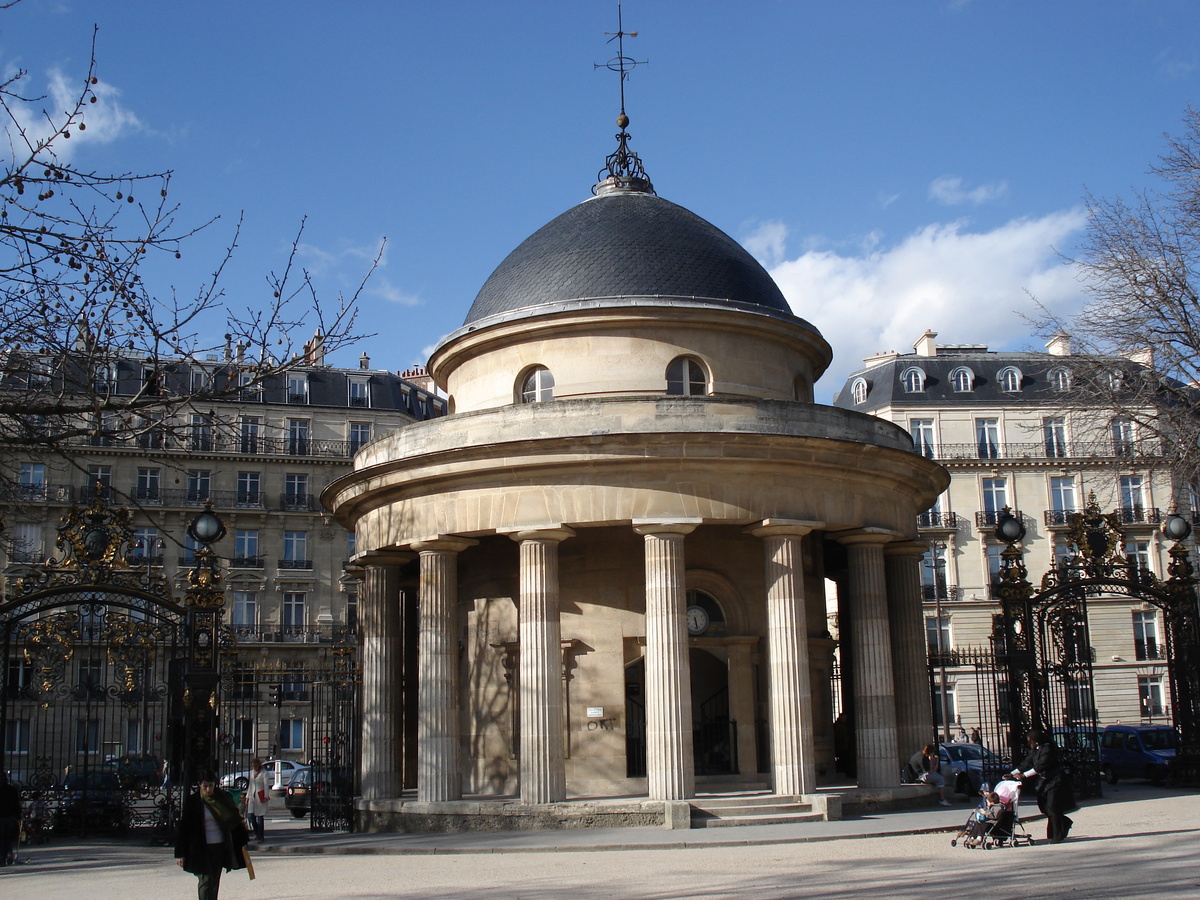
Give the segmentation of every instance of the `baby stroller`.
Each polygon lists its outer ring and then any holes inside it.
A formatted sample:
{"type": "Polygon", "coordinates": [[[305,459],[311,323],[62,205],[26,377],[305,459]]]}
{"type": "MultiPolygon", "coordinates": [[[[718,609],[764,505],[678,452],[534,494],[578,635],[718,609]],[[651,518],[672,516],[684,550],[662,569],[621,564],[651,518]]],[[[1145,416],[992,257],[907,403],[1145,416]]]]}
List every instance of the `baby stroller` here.
{"type": "Polygon", "coordinates": [[[1021,786],[1019,782],[1007,780],[997,784],[995,792],[990,791],[987,784],[983,785],[980,792],[983,797],[979,806],[972,812],[963,828],[950,843],[955,847],[960,839],[968,849],[988,849],[1005,846],[1028,846],[1034,843],[1033,838],[1028,834],[1020,820],[1019,805],[1021,786]],[[988,795],[995,793],[996,803],[989,803],[988,795]]]}

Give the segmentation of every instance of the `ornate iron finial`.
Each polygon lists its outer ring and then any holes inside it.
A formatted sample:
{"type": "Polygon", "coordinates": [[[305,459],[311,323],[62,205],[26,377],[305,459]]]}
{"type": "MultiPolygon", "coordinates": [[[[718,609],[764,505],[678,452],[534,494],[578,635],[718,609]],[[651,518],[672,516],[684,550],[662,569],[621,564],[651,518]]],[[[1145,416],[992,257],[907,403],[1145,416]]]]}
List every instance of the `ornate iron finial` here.
{"type": "Polygon", "coordinates": [[[620,113],[615,122],[621,130],[616,136],[618,143],[617,150],[606,158],[606,166],[596,175],[599,182],[652,192],[652,187],[639,157],[628,146],[630,136],[626,129],[629,123],[625,108],[625,82],[630,72],[638,65],[647,64],[646,60],[638,61],[624,54],[623,45],[624,36],[636,37],[638,32],[624,32],[621,4],[618,0],[618,31],[608,32],[610,45],[614,40],[618,42],[618,55],[602,64],[594,64],[594,69],[604,68],[619,74],[620,97],[620,113]]]}

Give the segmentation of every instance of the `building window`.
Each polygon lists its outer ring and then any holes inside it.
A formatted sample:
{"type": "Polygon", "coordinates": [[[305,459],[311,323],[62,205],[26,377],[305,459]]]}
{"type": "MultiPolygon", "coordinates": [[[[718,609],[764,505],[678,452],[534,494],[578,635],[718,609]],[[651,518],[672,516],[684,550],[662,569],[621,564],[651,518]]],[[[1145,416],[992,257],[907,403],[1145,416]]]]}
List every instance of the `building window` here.
{"type": "Polygon", "coordinates": [[[911,367],[904,371],[901,378],[905,393],[918,393],[925,390],[925,374],[923,370],[917,367],[911,367]]]}
{"type": "Polygon", "coordinates": [[[20,492],[23,498],[34,500],[46,499],[46,471],[44,463],[20,463],[19,480],[20,492]]]}
{"type": "Polygon", "coordinates": [[[307,533],[303,531],[285,531],[283,539],[283,556],[281,562],[281,568],[306,569],[311,567],[311,563],[307,556],[307,533]]]}
{"type": "Polygon", "coordinates": [[[951,640],[950,619],[949,615],[942,615],[940,619],[935,616],[926,616],[927,643],[929,654],[935,655],[949,652],[952,646],[951,640]]]}
{"type": "Polygon", "coordinates": [[[351,377],[348,382],[348,396],[349,406],[357,408],[366,408],[370,406],[370,389],[369,380],[363,378],[351,377]]]}
{"type": "Polygon", "coordinates": [[[1075,480],[1073,476],[1064,476],[1050,478],[1050,493],[1052,520],[1051,524],[1067,524],[1067,516],[1076,511],[1076,501],[1075,480]]]}
{"type": "Polygon", "coordinates": [[[985,478],[982,482],[983,511],[988,514],[987,524],[994,524],[996,516],[1008,505],[1006,478],[985,478]]]}
{"type": "Polygon", "coordinates": [[[111,491],[112,473],[110,465],[89,464],[87,468],[87,484],[84,490],[85,499],[90,500],[96,497],[108,497],[111,491]]]}
{"type": "Polygon", "coordinates": [[[953,391],[960,393],[969,392],[973,391],[974,381],[974,373],[968,368],[964,367],[960,367],[951,372],[951,382],[953,391]]]}
{"type": "Polygon", "coordinates": [[[975,420],[978,459],[996,459],[1000,457],[1000,445],[998,419],[983,418],[975,420]]]}
{"type": "Polygon", "coordinates": [[[349,423],[348,428],[348,435],[351,453],[356,453],[360,448],[371,440],[371,423],[349,423]]]}
{"type": "Polygon", "coordinates": [[[207,470],[187,470],[187,502],[192,503],[202,502],[210,498],[211,472],[207,470]]]}
{"type": "Polygon", "coordinates": [[[257,591],[234,591],[230,622],[232,626],[240,626],[244,628],[252,627],[257,625],[257,591]]]}
{"type": "Polygon", "coordinates": [[[1045,451],[1048,458],[1065,458],[1068,454],[1065,419],[1057,417],[1053,418],[1043,418],[1042,427],[1045,451]]]}
{"type": "Polygon", "coordinates": [[[192,414],[191,419],[191,425],[190,450],[210,452],[213,448],[213,428],[212,419],[210,415],[192,414]]]}
{"type": "Polygon", "coordinates": [[[345,623],[347,628],[352,632],[357,628],[357,617],[358,593],[353,591],[346,594],[346,612],[345,623]]]}
{"type": "Polygon", "coordinates": [[[1139,475],[1121,476],[1119,489],[1120,497],[1121,517],[1126,523],[1141,522],[1144,518],[1145,508],[1143,491],[1144,487],[1143,477],[1139,475]]]}
{"type": "Polygon", "coordinates": [[[1158,636],[1158,620],[1157,613],[1153,611],[1133,611],[1132,616],[1135,647],[1135,658],[1140,661],[1162,659],[1158,636]]]}
{"type": "Polygon", "coordinates": [[[255,742],[255,720],[251,718],[241,718],[234,721],[232,733],[234,750],[240,752],[252,752],[256,749],[255,742]]]}
{"type": "Polygon", "coordinates": [[[1141,713],[1142,717],[1147,718],[1165,715],[1162,681],[1162,677],[1158,675],[1151,675],[1147,676],[1138,676],[1138,690],[1141,713]]]}
{"type": "Polygon", "coordinates": [[[241,506],[258,506],[260,502],[260,493],[261,477],[259,472],[239,472],[237,483],[237,503],[241,506]]]}
{"type": "Polygon", "coordinates": [[[910,434],[913,438],[914,448],[920,455],[932,459],[936,457],[936,444],[934,430],[934,419],[915,419],[910,421],[910,434]]]}
{"type": "Polygon", "coordinates": [[[156,468],[144,468],[138,467],[135,491],[135,499],[141,501],[156,501],[160,499],[160,470],[156,468]]]}
{"type": "Polygon", "coordinates": [[[43,527],[41,523],[16,523],[11,528],[10,562],[39,563],[44,561],[45,550],[43,532],[43,527]]]}
{"type": "Polygon", "coordinates": [[[1071,379],[1069,370],[1060,367],[1052,370],[1049,374],[1049,380],[1052,388],[1059,392],[1065,392],[1071,389],[1071,379]]]}
{"type": "Polygon", "coordinates": [[[1134,445],[1134,424],[1129,418],[1118,417],[1113,419],[1110,424],[1114,455],[1125,457],[1133,455],[1134,445]]]}
{"type": "Polygon", "coordinates": [[[96,754],[100,751],[99,730],[99,719],[82,719],[77,721],[75,745],[75,753],[80,754],[96,754]]]}
{"type": "Polygon", "coordinates": [[[948,717],[950,724],[958,722],[955,684],[945,684],[945,698],[943,703],[943,693],[941,684],[935,684],[933,692],[934,710],[934,725],[940,728],[945,724],[944,718],[948,717]]]}
{"type": "Polygon", "coordinates": [[[986,548],[986,559],[990,590],[992,599],[999,599],[997,591],[1001,581],[1002,564],[1003,560],[1002,555],[1004,547],[996,544],[988,544],[986,548]]]}
{"type": "Polygon", "coordinates": [[[851,390],[853,403],[857,405],[865,402],[868,395],[868,386],[866,380],[862,378],[858,378],[852,384],[851,390]]]}
{"type": "Polygon", "coordinates": [[[1000,390],[1006,393],[1018,393],[1021,389],[1022,375],[1019,369],[1012,367],[1007,367],[998,372],[998,381],[1000,390]]]}
{"type": "Polygon", "coordinates": [[[284,508],[292,510],[305,510],[309,508],[309,488],[308,475],[303,473],[287,473],[285,479],[284,508]]]}
{"type": "Polygon", "coordinates": [[[130,561],[135,564],[145,565],[149,564],[161,565],[163,543],[159,535],[158,529],[153,527],[136,528],[133,534],[133,552],[130,561]]]}
{"type": "Polygon", "coordinates": [[[304,404],[308,402],[309,390],[308,378],[305,373],[291,372],[287,376],[287,400],[289,403],[304,404]]]}
{"type": "Polygon", "coordinates": [[[184,538],[183,555],[180,560],[181,565],[193,566],[196,562],[196,554],[202,545],[191,534],[185,533],[184,538]]]}
{"type": "Polygon", "coordinates": [[[945,548],[941,546],[934,546],[923,555],[921,569],[923,599],[927,600],[944,599],[948,597],[947,585],[945,548]]]}
{"type": "Polygon", "coordinates": [[[286,628],[302,628],[306,623],[305,615],[306,593],[290,591],[283,594],[282,625],[286,628]]]}
{"type": "Polygon", "coordinates": [[[549,401],[554,400],[554,379],[552,374],[547,368],[539,366],[527,371],[520,382],[519,403],[529,403],[549,401]]]}
{"type": "Polygon", "coordinates": [[[255,529],[236,529],[235,534],[235,555],[230,564],[237,567],[257,567],[259,563],[259,532],[255,529]]]}
{"type": "Polygon", "coordinates": [[[304,748],[304,719],[283,719],[280,721],[279,742],[280,750],[286,752],[302,752],[304,748]]]}
{"type": "Polygon", "coordinates": [[[1087,722],[1095,716],[1094,699],[1090,680],[1078,680],[1072,679],[1066,685],[1068,720],[1074,722],[1087,722]]]}
{"type": "Polygon", "coordinates": [[[28,754],[30,745],[31,723],[29,719],[10,719],[5,723],[4,752],[8,754],[28,754]]]}
{"type": "Polygon", "coordinates": [[[288,453],[292,455],[307,455],[309,451],[309,421],[305,419],[287,419],[288,433],[288,453]]]}
{"type": "Polygon", "coordinates": [[[1124,550],[1126,557],[1131,563],[1135,564],[1140,572],[1150,572],[1150,559],[1149,545],[1148,541],[1128,540],[1125,545],[1124,550]]]}
{"type": "Polygon", "coordinates": [[[260,448],[259,444],[261,421],[260,417],[250,416],[242,416],[239,421],[240,452],[250,454],[257,454],[260,448]]]}
{"type": "Polygon", "coordinates": [[[667,394],[678,396],[701,396],[707,394],[707,376],[704,367],[697,360],[685,357],[680,357],[670,362],[666,370],[667,394]]]}

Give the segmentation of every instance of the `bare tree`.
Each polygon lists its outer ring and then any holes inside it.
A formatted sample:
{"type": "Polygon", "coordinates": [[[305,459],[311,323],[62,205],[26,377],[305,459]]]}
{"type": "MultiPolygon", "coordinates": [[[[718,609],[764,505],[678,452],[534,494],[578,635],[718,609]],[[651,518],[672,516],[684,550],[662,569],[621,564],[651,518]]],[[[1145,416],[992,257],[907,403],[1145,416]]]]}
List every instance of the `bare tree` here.
{"type": "Polygon", "coordinates": [[[1188,109],[1181,135],[1168,138],[1168,149],[1150,171],[1163,181],[1159,188],[1136,193],[1132,199],[1087,197],[1088,229],[1083,246],[1073,260],[1091,298],[1068,323],[1048,317],[1038,323],[1043,332],[1067,331],[1074,345],[1073,368],[1079,379],[1073,390],[1082,401],[1111,408],[1116,418],[1131,421],[1142,436],[1156,436],[1182,483],[1193,482],[1200,467],[1200,167],[1200,111],[1188,109]]]}
{"type": "Polygon", "coordinates": [[[237,310],[227,303],[220,277],[237,244],[237,230],[206,284],[187,297],[156,289],[141,275],[153,253],[177,257],[198,228],[180,225],[169,193],[171,173],[99,173],[76,163],[69,150],[87,130],[89,110],[98,102],[94,32],[88,73],[64,109],[48,108],[48,98],[27,93],[28,74],[20,70],[0,83],[0,109],[8,145],[0,181],[0,448],[54,454],[69,460],[82,439],[119,441],[182,426],[186,410],[207,411],[210,404],[257,387],[307,361],[303,350],[305,337],[316,331],[319,352],[331,352],[356,340],[354,306],[379,257],[350,296],[339,295],[332,304],[320,302],[308,273],[297,264],[298,233],[281,271],[267,275],[262,303],[237,310]],[[133,388],[116,389],[116,362],[136,358],[145,377],[133,388]]]}

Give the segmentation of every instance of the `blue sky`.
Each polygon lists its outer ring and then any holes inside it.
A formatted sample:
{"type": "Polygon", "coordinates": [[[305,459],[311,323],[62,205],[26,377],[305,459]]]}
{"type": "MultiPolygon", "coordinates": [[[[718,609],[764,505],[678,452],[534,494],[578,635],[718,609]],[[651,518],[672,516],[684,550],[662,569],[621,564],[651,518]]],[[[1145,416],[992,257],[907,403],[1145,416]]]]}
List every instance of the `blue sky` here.
{"type": "MultiPolygon", "coordinates": [[[[1079,284],[1055,251],[1069,254],[1081,236],[1083,194],[1121,195],[1153,183],[1146,171],[1200,91],[1200,4],[1189,0],[748,0],[625,0],[626,54],[649,62],[631,75],[626,92],[634,146],[661,196],[688,207],[741,241],[772,271],[797,313],[815,324],[835,348],[835,362],[817,392],[825,402],[866,354],[908,349],[927,327],[945,343],[987,343],[994,348],[1040,346],[1020,314],[1033,312],[1029,293],[1054,310],[1069,311],[1081,303],[1079,284]]],[[[186,225],[221,217],[186,247],[183,259],[149,272],[161,292],[193,293],[215,265],[240,213],[246,217],[237,254],[223,281],[231,306],[263,304],[266,272],[281,265],[301,219],[308,216],[302,257],[325,295],[351,289],[386,236],[386,260],[363,296],[361,326],[378,334],[330,361],[351,366],[364,350],[377,368],[401,369],[423,361],[440,338],[460,325],[479,287],[507,253],[536,228],[585,197],[612,147],[618,103],[616,76],[592,66],[616,54],[603,32],[616,30],[615,0],[225,2],[29,0],[0,14],[0,65],[25,68],[39,92],[83,78],[94,23],[103,100],[93,110],[87,138],[72,142],[75,163],[100,170],[174,170],[172,191],[186,225]]]]}

